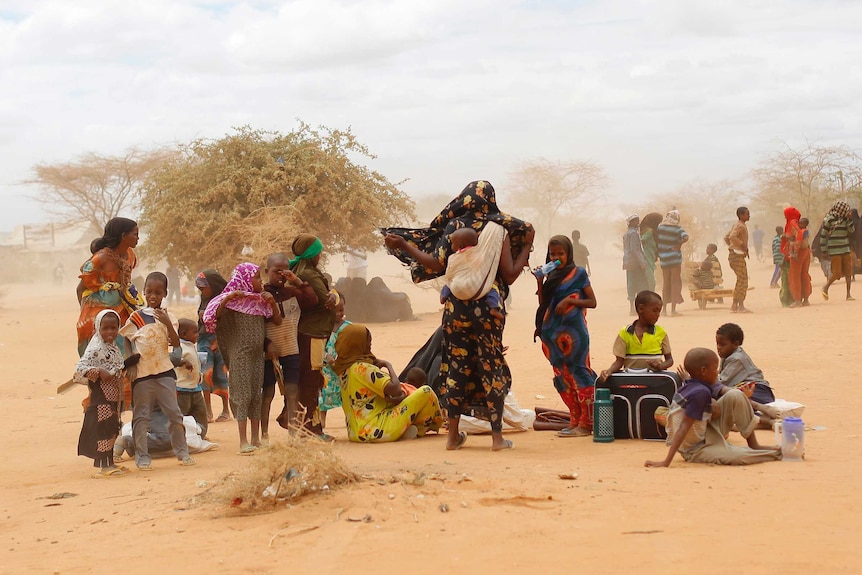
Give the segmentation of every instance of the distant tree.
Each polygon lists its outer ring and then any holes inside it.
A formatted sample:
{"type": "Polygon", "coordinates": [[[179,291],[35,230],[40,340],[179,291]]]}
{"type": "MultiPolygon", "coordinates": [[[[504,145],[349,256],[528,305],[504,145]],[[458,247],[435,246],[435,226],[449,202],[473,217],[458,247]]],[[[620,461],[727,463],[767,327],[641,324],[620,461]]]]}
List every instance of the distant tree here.
{"type": "Polygon", "coordinates": [[[601,197],[601,191],[607,184],[609,179],[600,165],[591,161],[581,160],[565,161],[552,161],[542,158],[524,162],[512,173],[510,183],[511,197],[515,205],[534,214],[534,222],[543,234],[553,233],[556,218],[561,215],[581,211],[595,204],[601,197]]]}
{"type": "Polygon", "coordinates": [[[107,221],[121,214],[133,214],[138,212],[141,185],[146,176],[172,156],[172,152],[165,149],[146,151],[132,148],[122,156],[105,156],[94,153],[87,154],[74,161],[56,164],[38,164],[33,167],[34,179],[25,182],[42,186],[42,191],[36,199],[42,203],[46,211],[64,221],[88,221],[98,229],[102,229],[107,221]]]}
{"type": "Polygon", "coordinates": [[[148,235],[144,253],[154,257],[169,256],[182,267],[191,270],[214,265],[226,274],[241,260],[259,261],[273,251],[288,251],[295,235],[304,232],[317,234],[330,253],[348,246],[372,250],[380,247],[382,238],[375,232],[378,226],[398,225],[413,217],[413,201],[381,174],[353,161],[355,157],[375,158],[350,130],[314,129],[301,122],[297,129],[286,134],[242,127],[218,140],[198,139],[180,147],[180,153],[152,174],[144,184],[142,220],[148,235]]]}
{"type": "Polygon", "coordinates": [[[821,216],[836,199],[845,199],[851,196],[858,196],[862,190],[862,160],[855,151],[845,146],[816,146],[807,141],[803,145],[795,147],[782,141],[780,149],[764,157],[751,174],[756,186],[754,198],[758,206],[772,214],[780,215],[781,210],[788,205],[793,205],[805,215],[814,218],[821,216]]]}

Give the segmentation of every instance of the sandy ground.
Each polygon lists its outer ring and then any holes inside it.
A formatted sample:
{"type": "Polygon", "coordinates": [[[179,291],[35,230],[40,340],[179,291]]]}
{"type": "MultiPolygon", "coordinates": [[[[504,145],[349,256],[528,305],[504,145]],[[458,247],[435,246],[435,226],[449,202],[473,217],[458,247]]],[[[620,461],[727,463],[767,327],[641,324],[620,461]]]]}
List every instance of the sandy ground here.
{"type": "MultiPolygon", "coordinates": [[[[745,347],[769,377],[779,397],[806,403],[805,424],[826,427],[806,434],[807,458],[803,463],[778,462],[739,468],[686,464],[679,457],[670,469],[645,470],[643,460],[663,457],[666,448],[659,442],[625,441],[599,445],[587,439],[560,439],[550,432],[513,433],[514,451],[490,453],[490,437],[472,436],[460,452],[445,452],[443,436],[385,445],[350,445],[337,415],[327,430],[338,438],[336,450],[356,472],[372,478],[264,515],[234,517],[228,509],[193,501],[202,480],[210,486],[249,461],[238,456],[235,423],[212,424],[210,436],[222,449],[199,455],[197,467],[181,468],[172,460],[155,460],[155,471],[109,480],[93,480],[90,460],[76,456],[83,391],[56,397],[54,388],[69,377],[76,360],[74,326],[77,314],[72,285],[61,290],[38,286],[4,286],[0,292],[0,397],[5,410],[0,425],[3,438],[0,573],[168,572],[341,572],[349,566],[365,571],[509,573],[619,573],[632,568],[644,573],[724,573],[739,569],[762,573],[849,573],[858,570],[861,501],[857,491],[862,440],[857,426],[860,396],[852,393],[859,354],[853,343],[862,302],[845,302],[837,285],[828,304],[817,295],[808,309],[780,309],[776,291],[767,288],[771,265],[752,264],[755,288],[747,302],[756,314],[730,315],[726,304],[699,311],[691,302],[680,307],[686,316],[664,320],[679,362],[691,346],[714,347],[714,330],[723,322],[737,320],[746,331],[745,347]],[[389,477],[413,471],[437,478],[419,486],[385,482],[389,477]],[[45,499],[58,491],[78,494],[69,499],[45,499]],[[575,481],[559,480],[559,473],[578,473],[575,481]],[[369,524],[347,521],[370,513],[369,524]]],[[[534,306],[532,278],[524,277],[514,287],[514,300],[505,336],[516,395],[522,406],[563,407],[550,382],[550,369],[531,337],[534,306]]],[[[394,289],[408,289],[421,320],[372,326],[376,354],[402,366],[439,323],[439,309],[432,291],[411,287],[398,266],[378,258],[372,261],[394,289]]],[[[600,306],[589,314],[594,369],[606,368],[615,332],[629,321],[622,271],[594,270],[593,282],[600,306]]],[[[175,311],[192,314],[192,303],[175,311]]],[[[771,432],[760,432],[763,443],[771,440],[771,432]]]]}

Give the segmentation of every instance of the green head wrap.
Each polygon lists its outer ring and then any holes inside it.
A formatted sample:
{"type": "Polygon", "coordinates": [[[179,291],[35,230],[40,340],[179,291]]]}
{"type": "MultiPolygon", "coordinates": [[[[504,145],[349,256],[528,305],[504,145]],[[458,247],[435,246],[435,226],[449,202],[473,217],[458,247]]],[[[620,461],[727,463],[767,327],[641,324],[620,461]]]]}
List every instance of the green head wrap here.
{"type": "Polygon", "coordinates": [[[300,265],[320,254],[323,248],[323,245],[319,238],[311,234],[300,234],[293,242],[291,248],[296,257],[289,261],[290,268],[296,273],[300,268],[304,268],[306,265],[300,265]]]}

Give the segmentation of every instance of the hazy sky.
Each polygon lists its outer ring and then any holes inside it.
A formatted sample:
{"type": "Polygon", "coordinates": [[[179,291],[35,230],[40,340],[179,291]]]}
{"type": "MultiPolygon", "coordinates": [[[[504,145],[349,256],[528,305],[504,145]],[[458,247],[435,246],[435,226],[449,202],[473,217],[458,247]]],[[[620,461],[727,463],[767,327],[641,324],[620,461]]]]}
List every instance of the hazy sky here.
{"type": "Polygon", "coordinates": [[[563,1],[455,0],[363,1],[315,0],[276,2],[0,0],[0,231],[47,217],[29,197],[39,190],[20,185],[36,162],[66,161],[88,151],[119,155],[125,148],[221,136],[238,124],[288,132],[299,117],[310,124],[352,129],[380,157],[370,165],[394,181],[410,178],[404,189],[411,194],[456,193],[471,179],[488,178],[503,195],[508,177],[517,162],[540,156],[556,159],[590,158],[602,164],[612,179],[611,197],[627,198],[675,189],[689,181],[740,177],[781,140],[811,140],[862,147],[862,44],[859,40],[862,2],[834,0],[714,1],[563,1]]]}

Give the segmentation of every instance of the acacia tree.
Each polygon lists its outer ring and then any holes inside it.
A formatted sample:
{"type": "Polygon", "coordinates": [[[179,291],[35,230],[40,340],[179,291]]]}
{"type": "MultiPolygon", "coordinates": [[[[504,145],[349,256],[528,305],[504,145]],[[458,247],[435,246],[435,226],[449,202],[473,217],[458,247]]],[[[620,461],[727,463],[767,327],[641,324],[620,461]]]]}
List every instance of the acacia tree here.
{"type": "Polygon", "coordinates": [[[805,215],[815,216],[825,213],[829,205],[837,199],[857,194],[862,180],[862,162],[855,151],[845,146],[826,147],[813,145],[807,141],[796,149],[786,142],[782,142],[781,148],[763,158],[756,169],[751,172],[756,186],[755,199],[759,206],[770,213],[779,215],[784,206],[793,205],[805,215]]]}
{"type": "Polygon", "coordinates": [[[562,214],[579,211],[594,205],[601,197],[600,190],[606,186],[609,180],[601,166],[591,161],[581,160],[565,161],[552,161],[542,158],[523,163],[513,172],[511,179],[512,199],[516,205],[534,214],[534,221],[542,223],[547,233],[552,230],[556,217],[562,214]]]}
{"type": "Polygon", "coordinates": [[[154,257],[167,257],[189,270],[212,266],[226,272],[243,259],[257,260],[274,251],[289,251],[290,243],[299,232],[316,233],[329,251],[350,247],[372,249],[379,247],[382,238],[374,231],[381,226],[398,225],[413,217],[413,202],[381,174],[353,161],[352,157],[375,158],[349,130],[314,129],[302,122],[297,129],[286,134],[242,127],[218,140],[198,139],[180,147],[178,154],[149,177],[144,186],[142,220],[147,229],[146,253],[154,257]],[[242,256],[246,245],[253,250],[253,256],[242,256]]]}
{"type": "Polygon", "coordinates": [[[36,199],[42,203],[46,211],[64,221],[87,221],[93,224],[97,229],[101,229],[108,220],[123,213],[136,213],[139,208],[140,189],[145,177],[171,157],[172,152],[163,148],[145,152],[134,147],[121,156],[105,156],[91,152],[73,161],[56,164],[38,164],[33,167],[35,178],[24,183],[36,184],[44,188],[36,199]]]}

